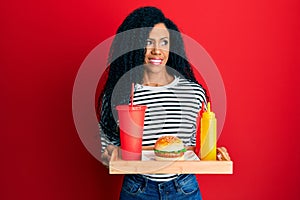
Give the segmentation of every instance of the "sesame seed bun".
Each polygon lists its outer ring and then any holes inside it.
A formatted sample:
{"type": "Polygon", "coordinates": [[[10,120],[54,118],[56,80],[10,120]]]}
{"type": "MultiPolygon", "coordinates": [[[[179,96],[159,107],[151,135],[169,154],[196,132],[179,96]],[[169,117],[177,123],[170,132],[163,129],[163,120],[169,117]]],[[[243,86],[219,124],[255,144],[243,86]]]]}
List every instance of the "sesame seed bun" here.
{"type": "Polygon", "coordinates": [[[183,159],[184,153],[186,150],[182,141],[182,140],[175,136],[161,136],[156,142],[154,146],[154,151],[156,160],[176,160],[183,159]]]}

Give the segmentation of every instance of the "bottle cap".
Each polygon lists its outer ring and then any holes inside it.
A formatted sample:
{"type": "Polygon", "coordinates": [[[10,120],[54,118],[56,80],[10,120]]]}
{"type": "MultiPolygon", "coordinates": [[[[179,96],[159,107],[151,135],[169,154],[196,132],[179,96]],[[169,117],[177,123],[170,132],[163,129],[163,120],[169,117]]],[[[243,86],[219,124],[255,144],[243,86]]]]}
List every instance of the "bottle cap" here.
{"type": "Polygon", "coordinates": [[[203,111],[202,117],[203,115],[203,118],[215,118],[215,113],[211,111],[211,106],[209,101],[207,105],[207,109],[204,113],[203,111]]]}

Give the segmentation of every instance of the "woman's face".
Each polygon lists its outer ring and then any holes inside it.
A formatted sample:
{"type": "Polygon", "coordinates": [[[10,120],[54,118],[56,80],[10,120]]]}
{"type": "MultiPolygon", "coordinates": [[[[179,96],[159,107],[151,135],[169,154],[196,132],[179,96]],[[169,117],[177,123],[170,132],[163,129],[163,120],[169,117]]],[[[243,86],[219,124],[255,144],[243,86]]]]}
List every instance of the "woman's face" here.
{"type": "Polygon", "coordinates": [[[162,23],[157,23],[153,28],[149,34],[149,36],[146,42],[145,64],[145,66],[146,70],[154,72],[158,72],[165,68],[169,55],[170,43],[170,39],[169,32],[165,25],[162,23]]]}

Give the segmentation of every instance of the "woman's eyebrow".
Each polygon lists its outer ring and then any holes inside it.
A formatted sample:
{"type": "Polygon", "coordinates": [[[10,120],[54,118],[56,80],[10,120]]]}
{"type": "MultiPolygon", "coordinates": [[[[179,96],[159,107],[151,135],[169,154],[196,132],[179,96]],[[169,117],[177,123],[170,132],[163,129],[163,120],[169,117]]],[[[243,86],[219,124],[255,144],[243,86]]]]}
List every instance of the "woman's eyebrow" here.
{"type": "MultiPolygon", "coordinates": [[[[170,38],[168,36],[164,36],[166,37],[159,38],[159,40],[168,39],[170,38]]],[[[155,40],[155,38],[148,38],[148,40],[155,40]]]]}
{"type": "Polygon", "coordinates": [[[167,37],[163,37],[159,39],[161,40],[164,39],[169,39],[169,37],[165,36],[167,37]]]}

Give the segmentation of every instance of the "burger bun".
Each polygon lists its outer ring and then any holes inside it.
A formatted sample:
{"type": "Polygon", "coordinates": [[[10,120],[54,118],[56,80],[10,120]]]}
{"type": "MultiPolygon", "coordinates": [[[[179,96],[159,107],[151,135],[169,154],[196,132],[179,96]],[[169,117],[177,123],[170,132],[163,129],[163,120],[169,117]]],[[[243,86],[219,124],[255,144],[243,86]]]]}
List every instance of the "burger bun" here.
{"type": "Polygon", "coordinates": [[[155,159],[161,161],[167,161],[180,160],[184,160],[184,154],[186,151],[186,150],[183,143],[181,139],[175,136],[161,136],[156,142],[154,146],[155,159]]]}

